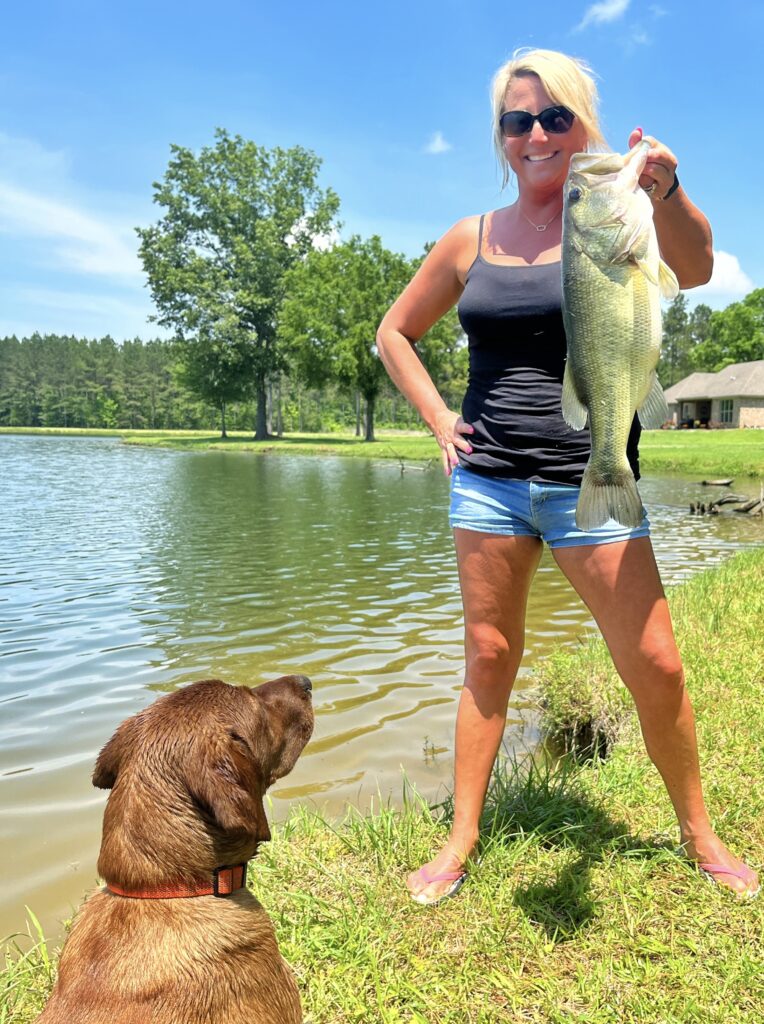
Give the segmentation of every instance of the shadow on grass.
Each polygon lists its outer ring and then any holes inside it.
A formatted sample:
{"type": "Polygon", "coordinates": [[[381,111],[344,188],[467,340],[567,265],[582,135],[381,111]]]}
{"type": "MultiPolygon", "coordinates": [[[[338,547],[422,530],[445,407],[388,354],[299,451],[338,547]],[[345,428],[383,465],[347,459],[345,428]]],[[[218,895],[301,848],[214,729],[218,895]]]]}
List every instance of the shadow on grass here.
{"type": "MultiPolygon", "coordinates": [[[[600,805],[583,792],[578,780],[587,769],[568,756],[552,762],[530,756],[522,760],[500,758],[494,770],[481,821],[480,854],[499,848],[509,853],[515,848],[536,844],[547,849],[574,851],[577,855],[548,880],[519,885],[515,890],[513,901],[529,920],[543,929],[549,940],[558,943],[573,939],[598,915],[598,909],[590,894],[592,868],[612,854],[648,859],[665,857],[675,844],[638,838],[631,834],[627,825],[610,817],[600,805]]],[[[439,806],[445,823],[450,824],[453,812],[452,797],[439,806]]]]}

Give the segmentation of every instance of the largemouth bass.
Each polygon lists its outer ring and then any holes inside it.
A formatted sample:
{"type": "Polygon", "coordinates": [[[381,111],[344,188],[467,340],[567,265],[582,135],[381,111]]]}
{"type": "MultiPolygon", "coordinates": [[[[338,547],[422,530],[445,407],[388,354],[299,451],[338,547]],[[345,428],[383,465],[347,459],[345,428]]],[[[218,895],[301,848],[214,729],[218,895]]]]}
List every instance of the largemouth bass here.
{"type": "Polygon", "coordinates": [[[660,258],[649,196],[637,185],[651,146],[642,140],[625,155],[610,153],[577,153],[572,156],[564,193],[562,251],[563,318],[567,339],[567,359],[563,382],[562,411],[566,422],[575,429],[583,429],[588,419],[591,436],[591,455],[583,476],[576,512],[576,525],[586,532],[612,519],[630,528],[641,525],[644,510],[625,451],[635,410],[643,427],[660,427],[669,416],[666,401],[656,375],[662,335],[660,297],[673,298],[679,290],[675,275],[660,258]]]}

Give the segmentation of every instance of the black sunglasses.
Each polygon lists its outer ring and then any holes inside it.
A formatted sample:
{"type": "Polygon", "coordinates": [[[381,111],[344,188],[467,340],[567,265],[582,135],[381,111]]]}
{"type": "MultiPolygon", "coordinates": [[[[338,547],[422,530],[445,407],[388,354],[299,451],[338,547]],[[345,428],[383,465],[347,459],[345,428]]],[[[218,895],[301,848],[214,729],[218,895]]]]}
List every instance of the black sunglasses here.
{"type": "Polygon", "coordinates": [[[519,137],[531,132],[535,121],[539,122],[544,132],[558,134],[566,133],[571,128],[576,115],[563,105],[556,105],[545,108],[535,115],[523,110],[508,111],[502,114],[499,120],[500,129],[505,137],[519,137]]]}

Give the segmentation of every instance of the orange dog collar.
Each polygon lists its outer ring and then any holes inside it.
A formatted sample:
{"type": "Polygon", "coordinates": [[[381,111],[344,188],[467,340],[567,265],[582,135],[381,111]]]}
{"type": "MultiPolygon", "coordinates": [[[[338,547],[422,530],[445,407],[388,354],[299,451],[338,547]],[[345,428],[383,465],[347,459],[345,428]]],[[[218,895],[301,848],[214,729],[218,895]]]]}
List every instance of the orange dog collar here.
{"type": "Polygon", "coordinates": [[[134,889],[126,889],[111,883],[106,883],[106,890],[118,896],[136,899],[160,899],[189,898],[210,895],[218,897],[226,897],[246,885],[247,862],[236,865],[226,865],[216,868],[212,873],[212,879],[199,879],[174,883],[170,882],[134,889]]]}

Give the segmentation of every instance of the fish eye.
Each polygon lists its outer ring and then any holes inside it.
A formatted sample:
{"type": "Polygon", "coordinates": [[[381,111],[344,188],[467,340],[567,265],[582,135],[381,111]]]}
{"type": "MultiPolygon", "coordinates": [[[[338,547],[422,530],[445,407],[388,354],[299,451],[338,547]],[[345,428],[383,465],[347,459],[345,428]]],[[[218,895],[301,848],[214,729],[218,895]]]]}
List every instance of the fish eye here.
{"type": "Polygon", "coordinates": [[[568,198],[569,202],[576,202],[580,199],[582,194],[581,190],[577,187],[573,187],[568,194],[568,198]]]}

